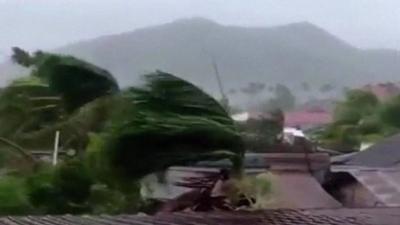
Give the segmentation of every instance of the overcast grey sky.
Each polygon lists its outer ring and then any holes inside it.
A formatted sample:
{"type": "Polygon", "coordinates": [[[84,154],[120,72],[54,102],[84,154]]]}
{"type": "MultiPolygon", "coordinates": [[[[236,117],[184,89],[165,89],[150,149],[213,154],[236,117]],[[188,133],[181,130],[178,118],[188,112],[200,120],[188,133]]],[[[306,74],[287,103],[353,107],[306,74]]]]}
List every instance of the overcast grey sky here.
{"type": "Polygon", "coordinates": [[[141,27],[168,22],[180,18],[199,16],[211,19],[223,24],[251,26],[267,26],[302,21],[308,21],[325,29],[356,46],[364,48],[400,48],[400,0],[0,0],[0,58],[4,58],[8,54],[10,46],[20,46],[31,50],[38,49],[51,49],[78,40],[92,38],[103,35],[128,31],[141,27]]]}

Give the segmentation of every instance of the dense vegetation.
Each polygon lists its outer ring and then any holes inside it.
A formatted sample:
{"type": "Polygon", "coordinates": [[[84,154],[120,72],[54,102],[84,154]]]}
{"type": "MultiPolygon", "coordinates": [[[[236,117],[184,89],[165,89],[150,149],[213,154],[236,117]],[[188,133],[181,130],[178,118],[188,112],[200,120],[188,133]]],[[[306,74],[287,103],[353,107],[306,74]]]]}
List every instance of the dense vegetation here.
{"type": "Polygon", "coordinates": [[[394,134],[398,132],[400,128],[400,120],[398,116],[400,112],[400,97],[398,96],[385,101],[379,101],[377,97],[370,92],[359,90],[352,90],[348,92],[344,101],[338,102],[334,114],[334,122],[331,124],[322,132],[318,136],[319,141],[324,145],[331,148],[346,152],[359,150],[361,143],[372,143],[394,134]]]}
{"type": "Polygon", "coordinates": [[[131,87],[121,90],[112,75],[103,69],[73,57],[56,55],[43,52],[30,53],[18,48],[14,48],[13,61],[31,70],[30,74],[13,82],[0,92],[0,157],[2,175],[0,179],[0,214],[17,214],[110,213],[133,212],[145,209],[148,203],[141,195],[141,178],[149,174],[162,171],[173,165],[183,165],[201,160],[218,160],[224,158],[230,158],[239,173],[245,146],[234,123],[222,106],[214,99],[192,84],[173,75],[158,71],[144,76],[144,85],[140,87],[131,87]],[[69,150],[75,154],[66,156],[55,166],[32,155],[33,150],[52,151],[54,143],[54,136],[57,130],[61,133],[59,145],[61,150],[69,150]]]}

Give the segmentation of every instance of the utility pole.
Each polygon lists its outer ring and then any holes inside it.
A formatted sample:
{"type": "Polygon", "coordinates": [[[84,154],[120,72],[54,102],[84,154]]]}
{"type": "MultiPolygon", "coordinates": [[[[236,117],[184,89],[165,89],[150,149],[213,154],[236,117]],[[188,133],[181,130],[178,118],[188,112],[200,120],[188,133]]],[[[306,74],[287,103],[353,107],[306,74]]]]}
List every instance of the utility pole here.
{"type": "Polygon", "coordinates": [[[221,102],[222,106],[226,109],[225,110],[229,111],[229,101],[226,95],[225,94],[222,82],[222,80],[219,73],[218,66],[214,58],[212,56],[212,65],[214,70],[218,85],[221,96],[222,97],[221,102]]]}
{"type": "Polygon", "coordinates": [[[52,162],[53,166],[56,166],[58,162],[58,157],[59,143],[60,131],[57,130],[55,134],[54,149],[53,153],[53,157],[52,162]]]}

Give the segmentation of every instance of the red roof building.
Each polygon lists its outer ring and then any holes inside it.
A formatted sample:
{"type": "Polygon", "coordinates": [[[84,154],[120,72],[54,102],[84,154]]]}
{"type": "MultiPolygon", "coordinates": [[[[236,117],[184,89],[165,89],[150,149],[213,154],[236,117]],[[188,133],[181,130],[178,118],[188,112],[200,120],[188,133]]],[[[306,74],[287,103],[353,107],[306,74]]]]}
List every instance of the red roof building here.
{"type": "Polygon", "coordinates": [[[299,111],[294,111],[285,113],[285,126],[288,127],[296,127],[305,128],[324,125],[331,123],[333,120],[332,114],[329,112],[323,109],[319,108],[314,108],[309,109],[305,110],[299,111]]]}

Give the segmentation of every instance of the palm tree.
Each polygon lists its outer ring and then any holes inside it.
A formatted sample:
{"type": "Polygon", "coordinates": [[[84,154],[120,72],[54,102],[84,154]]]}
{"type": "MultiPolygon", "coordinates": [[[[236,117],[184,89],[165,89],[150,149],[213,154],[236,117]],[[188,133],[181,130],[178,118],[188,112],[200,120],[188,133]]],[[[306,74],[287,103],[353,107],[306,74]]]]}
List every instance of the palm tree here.
{"type": "Polygon", "coordinates": [[[163,170],[173,165],[186,165],[191,162],[195,162],[203,160],[216,160],[229,157],[234,163],[236,172],[240,172],[241,162],[244,152],[243,144],[239,133],[233,121],[223,107],[214,99],[194,85],[173,75],[159,71],[145,76],[146,86],[139,88],[129,88],[122,95],[128,109],[124,109],[123,115],[119,115],[112,121],[113,125],[107,130],[108,136],[107,143],[105,147],[112,164],[123,175],[136,178],[154,172],[163,170]]]}
{"type": "MultiPolygon", "coordinates": [[[[15,80],[0,93],[0,121],[2,125],[0,129],[0,136],[22,148],[46,150],[52,149],[54,133],[60,129],[62,133],[61,144],[65,147],[72,147],[78,150],[84,150],[88,141],[88,132],[98,130],[106,118],[105,114],[109,111],[107,106],[108,102],[108,96],[118,92],[118,85],[112,75],[102,69],[83,61],[72,57],[56,55],[40,52],[30,64],[22,64],[33,68],[31,75],[15,80]]],[[[22,60],[14,60],[18,63],[22,60]]]]}
{"type": "MultiPolygon", "coordinates": [[[[172,165],[184,165],[202,160],[214,160],[228,157],[232,159],[239,172],[244,149],[242,141],[234,123],[224,108],[213,98],[194,85],[173,75],[162,72],[157,72],[145,76],[146,86],[138,88],[133,87],[120,92],[117,83],[111,74],[104,70],[86,62],[72,57],[55,55],[41,52],[40,58],[33,60],[32,73],[29,78],[35,88],[41,87],[47,93],[37,94],[27,91],[24,100],[30,107],[19,107],[23,115],[35,113],[41,118],[49,111],[55,113],[55,119],[49,123],[38,119],[15,135],[12,140],[23,146],[32,147],[40,147],[51,146],[55,131],[61,130],[61,145],[65,147],[72,147],[78,150],[85,150],[88,143],[90,132],[101,133],[104,137],[104,150],[111,163],[117,170],[130,177],[137,178],[150,173],[163,170],[172,165]]],[[[29,117],[22,117],[21,121],[29,121],[29,117]]]]}

